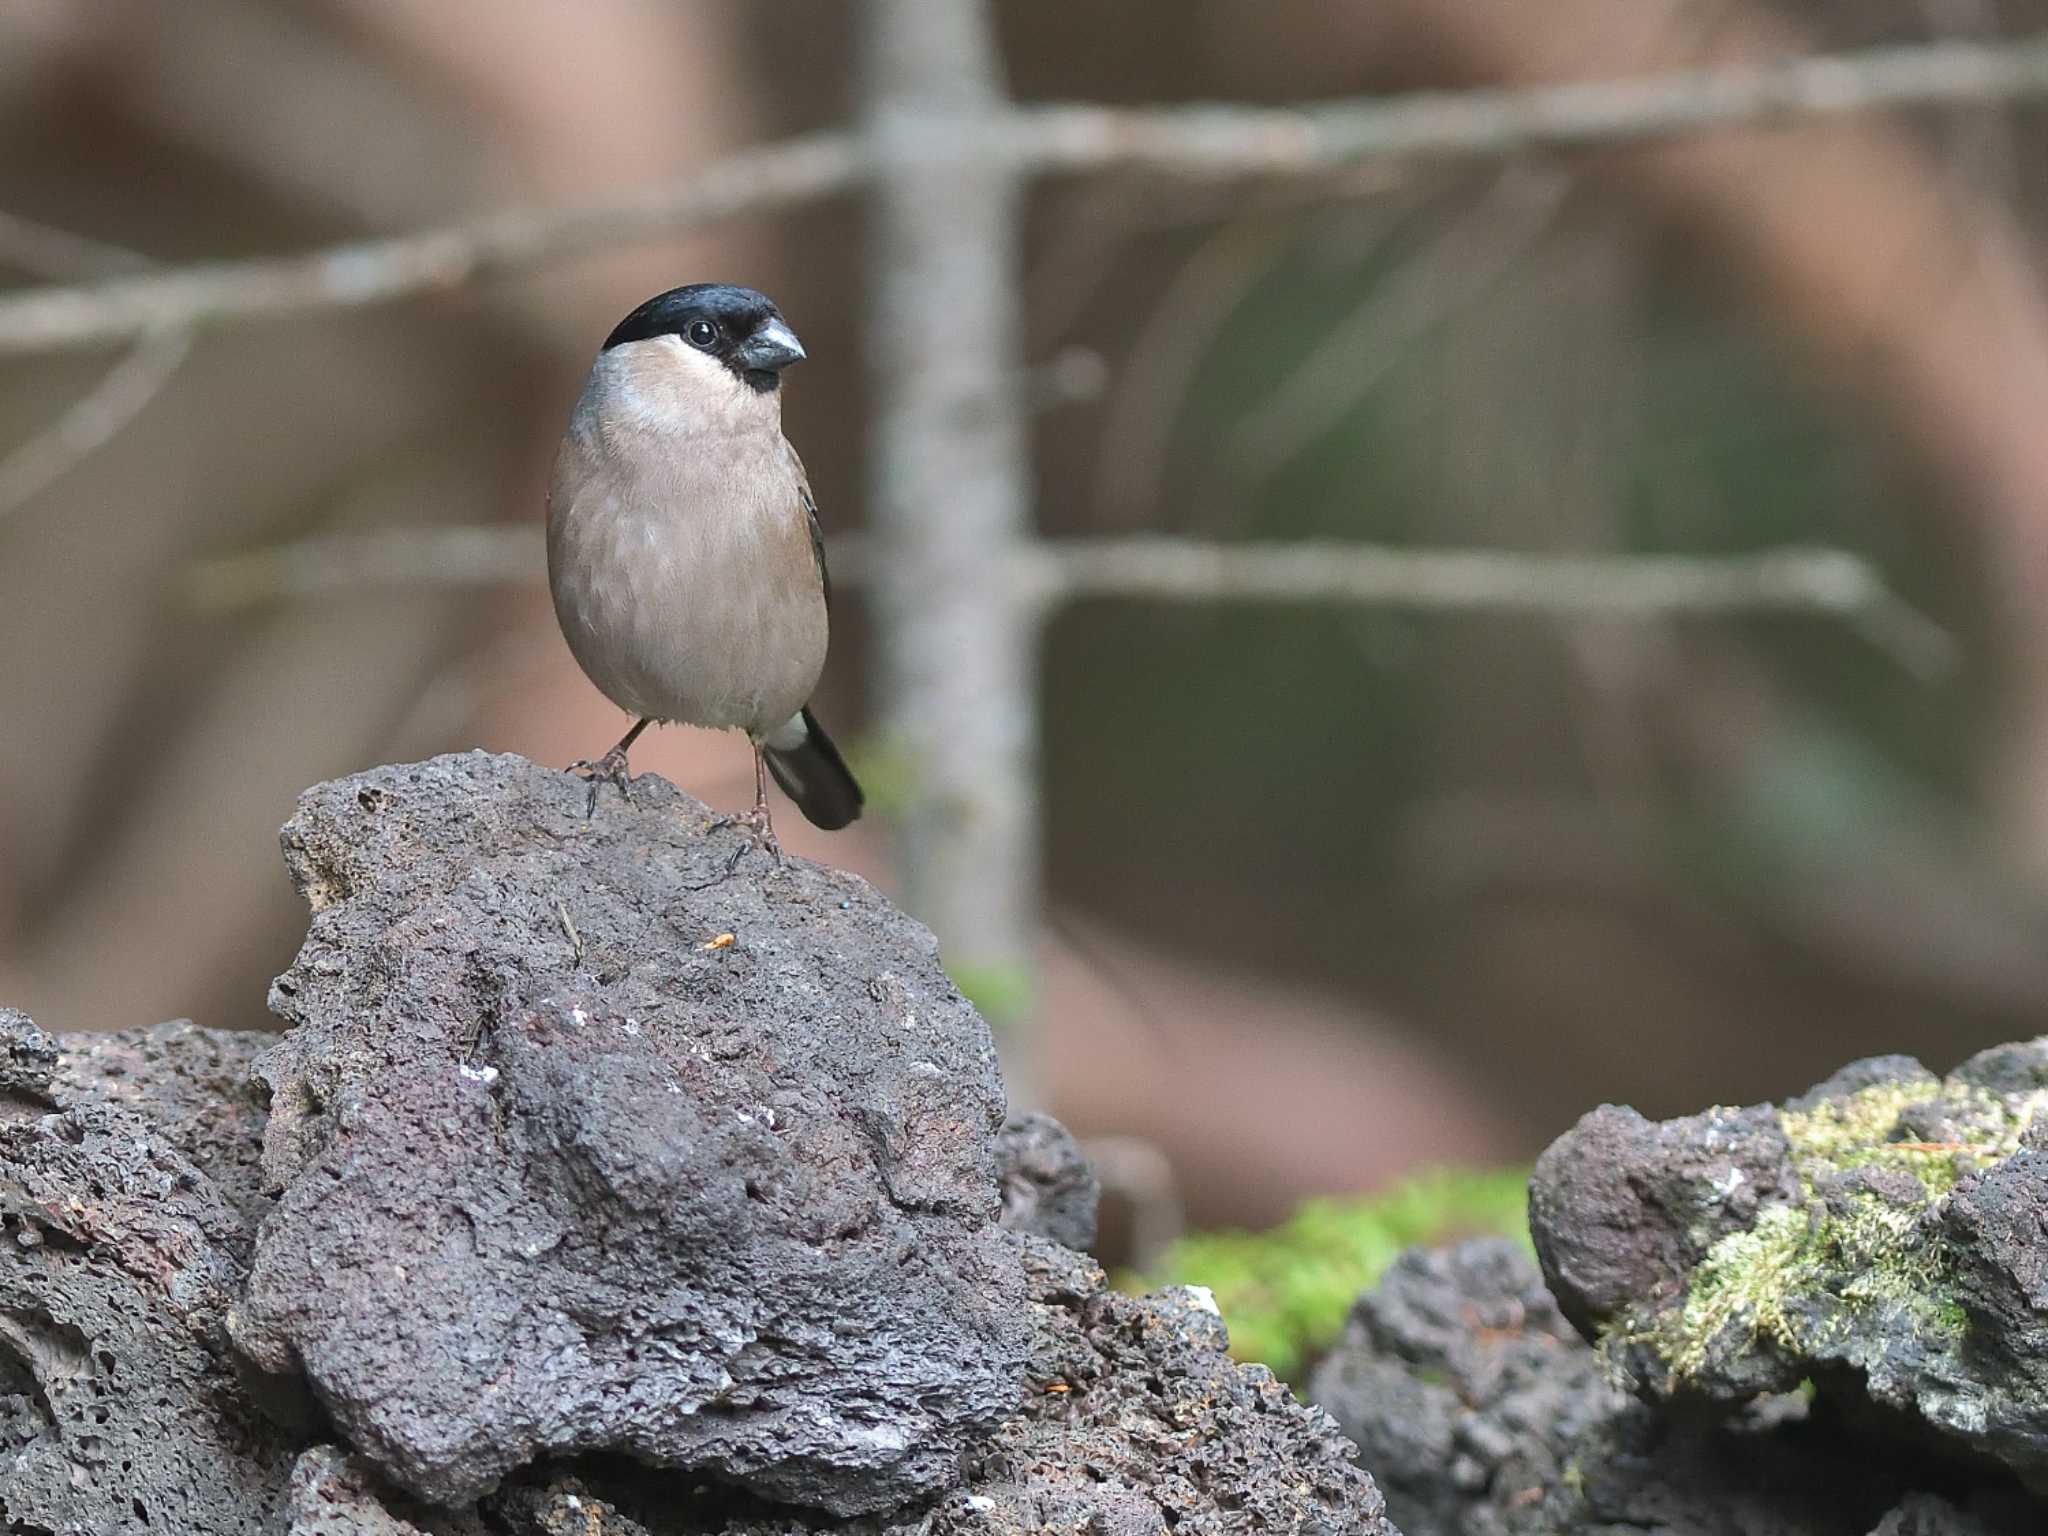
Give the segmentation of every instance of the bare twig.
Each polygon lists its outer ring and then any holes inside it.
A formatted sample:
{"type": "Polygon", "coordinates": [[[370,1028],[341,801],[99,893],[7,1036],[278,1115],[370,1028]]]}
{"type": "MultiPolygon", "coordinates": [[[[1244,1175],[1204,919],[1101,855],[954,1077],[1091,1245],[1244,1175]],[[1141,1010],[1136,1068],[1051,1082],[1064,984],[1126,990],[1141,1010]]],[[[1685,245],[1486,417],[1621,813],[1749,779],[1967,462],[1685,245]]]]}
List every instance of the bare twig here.
{"type": "Polygon", "coordinates": [[[521,209],[404,236],[360,241],[293,256],[210,263],[86,286],[36,289],[0,297],[0,353],[46,351],[123,339],[165,324],[206,323],[383,303],[424,293],[456,289],[511,272],[530,270],[617,245],[815,201],[861,183],[868,173],[856,139],[846,134],[825,134],[736,153],[689,180],[651,189],[618,203],[565,209],[521,209]]]}
{"type": "Polygon", "coordinates": [[[1110,597],[1182,602],[1230,601],[1361,604],[1419,609],[1626,615],[1771,609],[1847,612],[1867,607],[1876,578],[1867,563],[1851,553],[1812,549],[1776,550],[1754,555],[1583,555],[1471,549],[1427,549],[1315,540],[1257,543],[1211,543],[1164,537],[1071,540],[1043,545],[1025,561],[1025,580],[1044,601],[1110,597]]]}
{"type": "MultiPolygon", "coordinates": [[[[2018,170],[2018,150],[2012,125],[2006,115],[1996,109],[2004,103],[1993,103],[1990,110],[1959,113],[1946,129],[1951,148],[1950,161],[1959,183],[1989,195],[2010,196],[2018,170]]],[[[2001,35],[1997,0],[1920,0],[1919,9],[1934,38],[1973,38],[1979,41],[1994,41],[2001,35]]]]}
{"type": "Polygon", "coordinates": [[[60,280],[84,277],[108,277],[145,271],[152,264],[140,252],[0,210],[0,266],[10,266],[44,279],[60,280]]]}
{"type": "Polygon", "coordinates": [[[1893,593],[1870,563],[1847,551],[1790,548],[1736,556],[1540,554],[1491,550],[1433,550],[1318,541],[1242,545],[1141,537],[1045,543],[1020,556],[1027,585],[1045,604],[1100,596],[1183,602],[1239,601],[1365,605],[1420,610],[1646,618],[1695,614],[1802,612],[1843,617],[1915,674],[1936,674],[1955,664],[1954,638],[1893,593]]]}
{"type": "Polygon", "coordinates": [[[283,257],[209,264],[83,286],[36,289],[0,298],[0,354],[47,351],[126,339],[160,328],[385,302],[539,267],[596,250],[804,204],[862,186],[886,172],[885,157],[937,153],[956,163],[969,158],[1002,162],[1019,175],[1135,170],[1189,177],[1320,174],[1365,161],[1432,156],[1503,156],[1527,151],[1619,145],[1713,128],[1886,109],[1991,104],[2048,95],[2048,36],[2004,43],[1950,42],[1732,68],[1524,89],[1430,93],[1284,109],[1202,106],[1135,109],[1072,104],[994,110],[967,123],[942,147],[900,144],[887,151],[872,137],[829,132],[742,151],[694,176],[609,205],[515,210],[422,232],[283,257]]]}
{"type": "Polygon", "coordinates": [[[1501,157],[1531,150],[1603,147],[1727,127],[1887,109],[1992,104],[2048,94],[2048,36],[1994,43],[1950,42],[1784,60],[1761,66],[1685,71],[1635,79],[1587,81],[1548,87],[1412,93],[1404,96],[1272,110],[1214,106],[1136,110],[1061,104],[1023,111],[1007,133],[1010,153],[1040,173],[1140,169],[1180,175],[1236,175],[1317,172],[1366,160],[1428,156],[1501,157]]]}
{"type": "MultiPolygon", "coordinates": [[[[65,408],[56,421],[0,456],[0,521],[45,490],[120,433],[162,391],[190,353],[193,338],[190,328],[180,327],[142,334],[88,393],[65,408]]],[[[146,270],[150,262],[137,252],[0,211],[0,262],[46,278],[107,277],[146,270]]]]}
{"type": "Polygon", "coordinates": [[[66,407],[54,422],[0,456],[0,521],[41,493],[117,436],[160,394],[190,354],[194,333],[187,327],[144,336],[119,358],[87,393],[66,407]]]}
{"type": "MultiPolygon", "coordinates": [[[[1899,597],[1870,563],[1852,552],[1823,548],[1780,548],[1747,555],[1596,555],[1384,546],[1345,541],[1213,542],[1157,536],[1073,539],[1027,546],[1011,555],[1008,586],[1039,608],[1090,598],[1191,602],[1245,602],[1577,617],[1651,618],[1744,613],[1806,613],[1848,620],[1916,674],[1938,673],[1956,662],[1954,638],[1899,597]]],[[[202,562],[187,573],[187,596],[204,608],[223,611],[264,603],[351,592],[482,587],[542,580],[544,559],[537,525],[397,529],[325,536],[202,562]]],[[[875,547],[870,539],[848,534],[831,540],[834,585],[852,589],[873,581],[875,547]]]]}
{"type": "Polygon", "coordinates": [[[557,898],[556,904],[558,917],[564,932],[572,947],[574,963],[579,967],[583,964],[585,956],[585,944],[562,899],[557,898]]]}
{"type": "Polygon", "coordinates": [[[1365,606],[1419,611],[1515,613],[1565,618],[1614,617],[1642,619],[1740,613],[1808,613],[1845,619],[1902,666],[1917,676],[1936,676],[1956,665],[1954,637],[1893,593],[1870,563],[1849,552],[1821,549],[1784,549],[1739,556],[1542,554],[1489,550],[1435,550],[1320,541],[1244,544],[1138,537],[1065,541],[1041,546],[1020,556],[1023,581],[1046,605],[1096,597],[1177,602],[1247,602],[1365,606]]]}

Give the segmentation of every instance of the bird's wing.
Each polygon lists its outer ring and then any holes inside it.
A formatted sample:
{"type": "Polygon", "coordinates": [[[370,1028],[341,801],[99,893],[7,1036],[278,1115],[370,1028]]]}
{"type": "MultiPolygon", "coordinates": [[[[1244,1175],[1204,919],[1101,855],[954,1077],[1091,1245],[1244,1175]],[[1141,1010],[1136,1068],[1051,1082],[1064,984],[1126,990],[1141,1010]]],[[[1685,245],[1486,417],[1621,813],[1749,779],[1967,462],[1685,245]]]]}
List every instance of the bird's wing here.
{"type": "Polygon", "coordinates": [[[807,520],[808,530],[826,605],[830,605],[831,589],[824,542],[817,503],[808,481],[808,477],[800,458],[791,446],[788,450],[796,474],[800,500],[807,520]]]}

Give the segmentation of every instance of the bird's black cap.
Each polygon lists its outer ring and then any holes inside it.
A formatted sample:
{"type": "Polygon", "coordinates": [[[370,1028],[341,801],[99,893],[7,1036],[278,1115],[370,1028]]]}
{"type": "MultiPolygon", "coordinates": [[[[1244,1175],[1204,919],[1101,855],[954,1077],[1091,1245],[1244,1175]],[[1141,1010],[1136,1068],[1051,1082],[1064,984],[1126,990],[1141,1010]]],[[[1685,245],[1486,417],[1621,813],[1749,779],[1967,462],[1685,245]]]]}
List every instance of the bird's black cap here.
{"type": "Polygon", "coordinates": [[[603,349],[672,334],[714,357],[756,390],[773,390],[781,368],[806,355],[773,302],[756,290],[729,284],[695,284],[674,289],[647,300],[626,316],[606,339],[603,349]]]}
{"type": "Polygon", "coordinates": [[[692,320],[703,318],[717,324],[735,340],[743,339],[766,320],[780,318],[780,311],[772,301],[756,290],[729,284],[708,283],[678,287],[646,300],[625,317],[606,339],[604,350],[629,342],[680,333],[692,320]]]}

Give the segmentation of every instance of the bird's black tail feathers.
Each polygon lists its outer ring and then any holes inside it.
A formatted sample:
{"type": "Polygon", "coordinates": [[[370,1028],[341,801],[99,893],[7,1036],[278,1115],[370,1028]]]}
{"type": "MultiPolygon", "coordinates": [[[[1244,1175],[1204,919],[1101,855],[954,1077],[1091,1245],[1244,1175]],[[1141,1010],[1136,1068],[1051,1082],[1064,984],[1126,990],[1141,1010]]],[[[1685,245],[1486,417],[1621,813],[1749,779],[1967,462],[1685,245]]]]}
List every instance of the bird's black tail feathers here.
{"type": "Polygon", "coordinates": [[[800,742],[786,747],[772,741],[764,744],[764,755],[774,780],[814,825],[825,830],[839,830],[858,818],[865,798],[840,754],[807,706],[798,715],[804,731],[800,742]]]}

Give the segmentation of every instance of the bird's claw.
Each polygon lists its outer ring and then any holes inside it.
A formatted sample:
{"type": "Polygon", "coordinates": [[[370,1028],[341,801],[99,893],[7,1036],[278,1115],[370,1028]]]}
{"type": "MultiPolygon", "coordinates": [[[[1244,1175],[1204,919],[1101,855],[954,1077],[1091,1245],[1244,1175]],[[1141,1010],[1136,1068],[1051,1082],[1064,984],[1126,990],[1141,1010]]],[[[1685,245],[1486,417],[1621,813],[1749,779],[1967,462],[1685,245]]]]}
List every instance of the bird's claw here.
{"type": "Polygon", "coordinates": [[[631,804],[630,781],[627,755],[616,747],[596,761],[585,759],[571,763],[566,771],[578,774],[590,784],[586,810],[586,820],[593,818],[601,784],[608,782],[616,784],[624,800],[631,804]]]}
{"type": "Polygon", "coordinates": [[[726,874],[730,876],[748,852],[758,848],[770,855],[778,869],[784,866],[784,855],[774,831],[766,806],[758,806],[751,810],[718,817],[709,825],[712,832],[738,827],[746,834],[746,838],[728,859],[726,874]]]}

